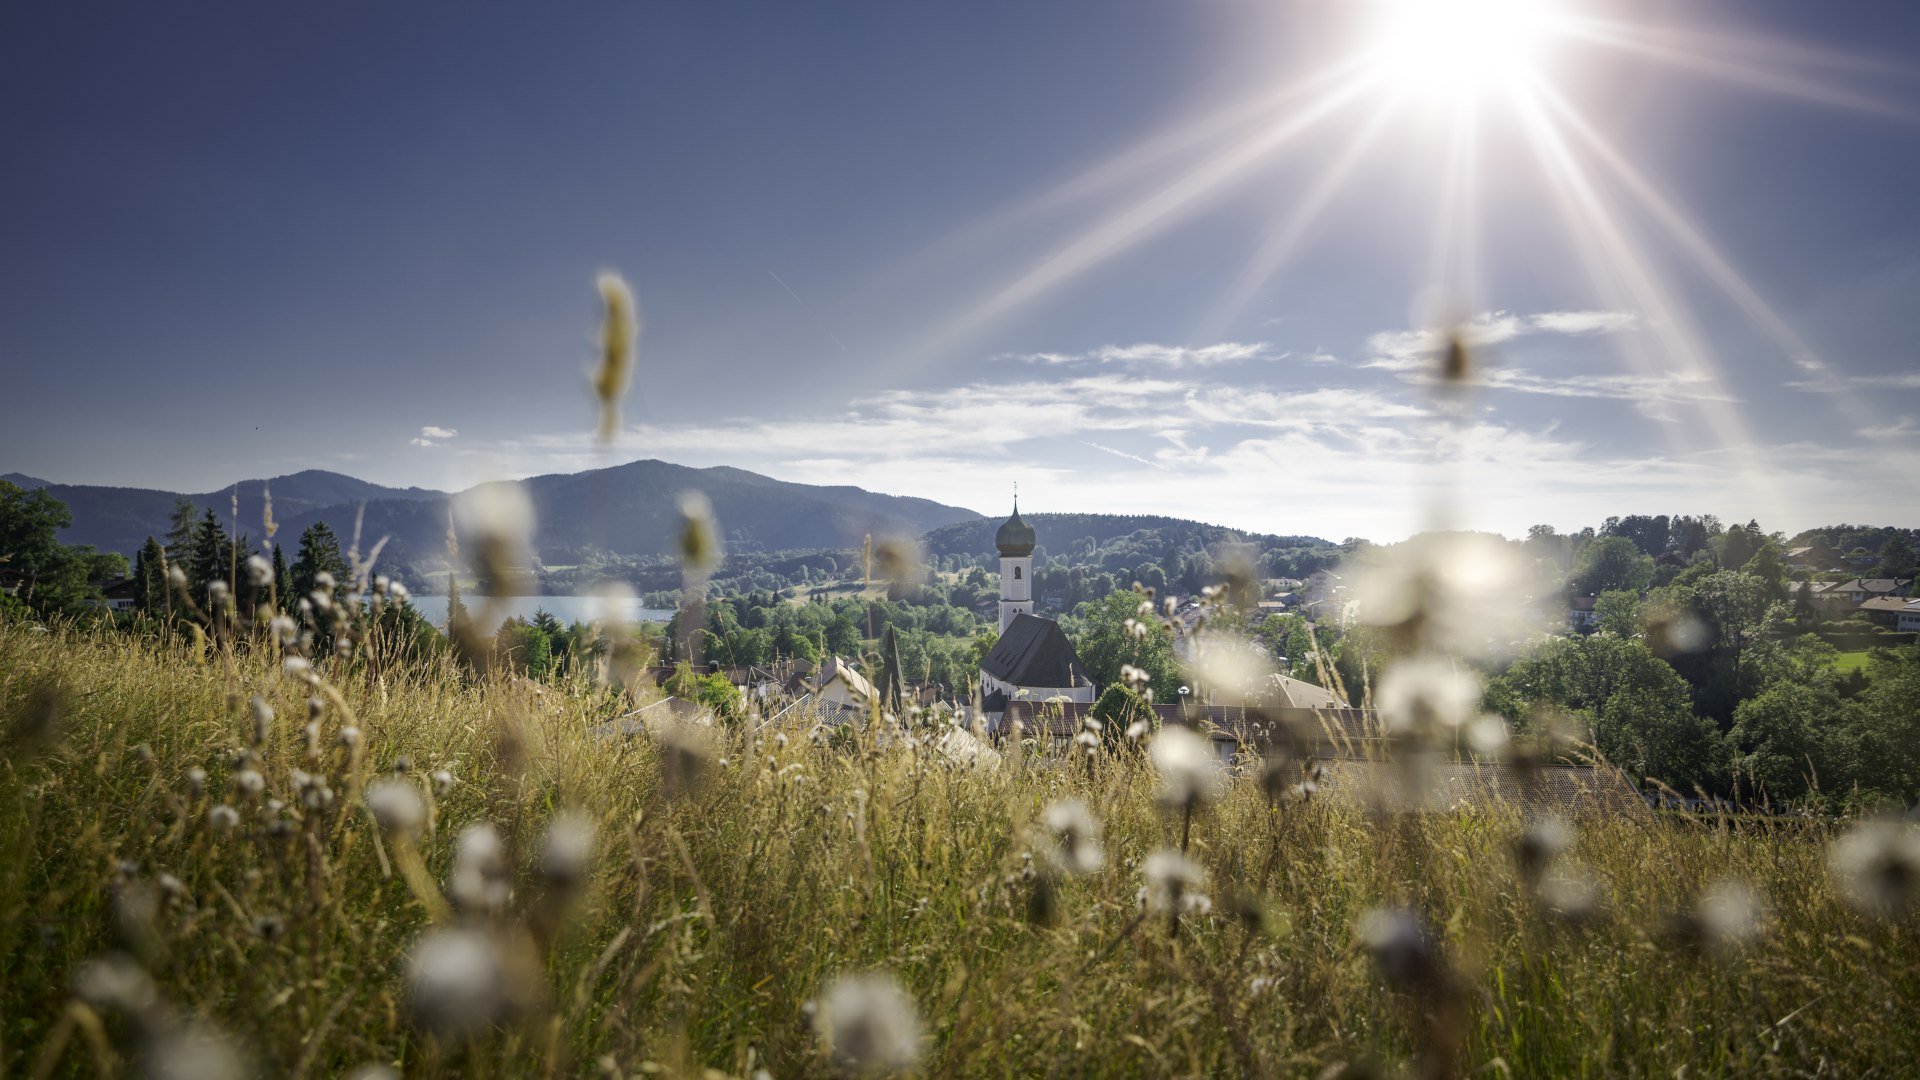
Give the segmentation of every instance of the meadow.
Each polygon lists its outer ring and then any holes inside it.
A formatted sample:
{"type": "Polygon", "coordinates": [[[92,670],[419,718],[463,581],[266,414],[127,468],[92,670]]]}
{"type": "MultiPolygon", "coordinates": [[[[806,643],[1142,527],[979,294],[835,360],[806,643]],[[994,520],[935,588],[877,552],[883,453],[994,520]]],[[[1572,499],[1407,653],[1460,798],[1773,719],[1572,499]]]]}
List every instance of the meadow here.
{"type": "Polygon", "coordinates": [[[1920,1054],[1920,959],[1913,916],[1861,911],[1862,899],[1908,900],[1914,882],[1896,873],[1871,896],[1845,892],[1828,863],[1846,824],[1668,816],[1532,825],[1502,810],[1390,816],[1236,775],[1196,806],[1183,862],[1183,815],[1162,805],[1168,773],[1126,745],[1060,760],[1008,752],[996,766],[959,763],[935,750],[934,730],[887,724],[825,740],[807,732],[689,727],[629,737],[594,732],[633,700],[584,678],[547,684],[462,670],[452,662],[282,664],[269,645],[226,647],[1,621],[0,1064],[7,1075],[441,1075],[746,1076],[906,1071],[932,1075],[1900,1075],[1920,1054]]]}

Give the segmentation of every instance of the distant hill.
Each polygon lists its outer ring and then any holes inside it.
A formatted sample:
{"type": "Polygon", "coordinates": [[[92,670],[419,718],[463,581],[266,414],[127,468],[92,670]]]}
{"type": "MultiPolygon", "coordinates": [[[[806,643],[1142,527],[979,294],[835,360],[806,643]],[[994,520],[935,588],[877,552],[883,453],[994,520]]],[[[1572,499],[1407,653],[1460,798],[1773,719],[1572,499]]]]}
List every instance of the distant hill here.
{"type": "MultiPolygon", "coordinates": [[[[1051,556],[1066,556],[1076,543],[1083,547],[1104,548],[1143,530],[1157,542],[1178,550],[1205,551],[1221,543],[1246,542],[1264,549],[1331,548],[1337,545],[1315,536],[1283,536],[1248,532],[1183,519],[1153,515],[1124,515],[1065,513],[1022,514],[1022,519],[1035,528],[1040,548],[1051,556]]],[[[994,535],[1004,517],[991,518],[945,526],[928,532],[924,542],[929,555],[992,553],[994,535]]]]}
{"type": "MultiPolygon", "coordinates": [[[[536,508],[538,553],[547,564],[566,564],[595,549],[630,556],[669,552],[679,529],[678,495],[692,489],[705,493],[731,548],[738,551],[860,547],[866,536],[917,536],[930,529],[980,519],[975,512],[923,499],[880,494],[849,486],[818,486],[786,482],[731,467],[695,469],[653,459],[579,473],[536,476],[523,482],[536,508]]],[[[281,543],[290,550],[302,529],[323,519],[344,539],[351,536],[358,517],[366,545],[388,536],[383,563],[437,568],[445,548],[450,496],[442,492],[382,487],[336,473],[312,471],[269,480],[281,543]]],[[[76,523],[62,534],[63,541],[130,553],[149,535],[163,535],[176,495],[162,491],[44,483],[29,477],[8,477],[22,486],[42,487],[71,507],[76,523]]],[[[240,531],[261,538],[261,480],[240,483],[240,531]]],[[[229,490],[186,497],[226,520],[232,507],[229,490]]]]}
{"type": "Polygon", "coordinates": [[[164,536],[177,499],[185,497],[201,511],[212,509],[224,524],[233,516],[233,495],[239,494],[238,529],[257,541],[263,536],[263,488],[270,488],[275,518],[284,528],[290,519],[319,510],[371,500],[418,502],[446,498],[445,493],[417,488],[391,488],[324,470],[309,470],[265,480],[244,480],[218,491],[194,494],[149,489],[51,483],[19,474],[6,474],[0,478],[24,488],[43,489],[68,506],[75,524],[61,533],[62,542],[91,545],[101,550],[132,554],[148,536],[164,536]]]}

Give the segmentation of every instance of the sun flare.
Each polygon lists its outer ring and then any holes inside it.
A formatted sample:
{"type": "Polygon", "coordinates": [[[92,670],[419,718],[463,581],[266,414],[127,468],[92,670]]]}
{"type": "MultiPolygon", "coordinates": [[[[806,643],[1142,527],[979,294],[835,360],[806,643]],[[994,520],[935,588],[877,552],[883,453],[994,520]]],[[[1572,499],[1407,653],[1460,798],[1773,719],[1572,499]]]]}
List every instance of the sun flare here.
{"type": "Polygon", "coordinates": [[[1565,12],[1556,0],[1377,0],[1369,57],[1371,71],[1385,84],[1415,97],[1450,102],[1478,99],[1493,93],[1509,93],[1543,70],[1565,12]]]}

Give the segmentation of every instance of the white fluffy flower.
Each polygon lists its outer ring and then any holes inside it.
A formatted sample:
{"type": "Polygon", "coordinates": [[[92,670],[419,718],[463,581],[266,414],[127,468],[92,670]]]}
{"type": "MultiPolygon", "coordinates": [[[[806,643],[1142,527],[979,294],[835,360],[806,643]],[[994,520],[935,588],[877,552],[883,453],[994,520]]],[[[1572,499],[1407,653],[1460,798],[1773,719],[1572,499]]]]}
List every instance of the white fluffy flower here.
{"type": "Polygon", "coordinates": [[[815,1005],[814,1020],[816,1032],[841,1067],[853,1073],[888,1073],[909,1070],[918,1061],[922,1031],[915,1002],[892,976],[882,973],[838,977],[830,983],[815,1005]]]}

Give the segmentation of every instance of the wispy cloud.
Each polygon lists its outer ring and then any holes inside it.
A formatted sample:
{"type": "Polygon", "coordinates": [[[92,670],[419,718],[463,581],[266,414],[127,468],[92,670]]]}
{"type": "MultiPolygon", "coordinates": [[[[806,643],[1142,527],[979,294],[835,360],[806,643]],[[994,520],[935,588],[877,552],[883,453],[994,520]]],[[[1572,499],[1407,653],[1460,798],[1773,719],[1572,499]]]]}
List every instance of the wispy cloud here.
{"type": "MultiPolygon", "coordinates": [[[[1483,312],[1455,329],[1465,345],[1482,348],[1501,344],[1526,335],[1539,333],[1569,336],[1585,336],[1616,333],[1637,327],[1638,315],[1621,311],[1575,311],[1549,312],[1523,316],[1504,311],[1483,312]]],[[[1367,339],[1369,358],[1359,366],[1394,371],[1415,371],[1431,366],[1435,354],[1446,344],[1443,330],[1384,330],[1367,339]]]]}
{"type": "Polygon", "coordinates": [[[1912,371],[1863,375],[1847,375],[1835,370],[1829,363],[1812,357],[1798,357],[1794,362],[1808,377],[1784,383],[1787,388],[1813,393],[1837,393],[1870,389],[1920,389],[1920,371],[1912,371]]]}
{"type": "Polygon", "coordinates": [[[1124,346],[1110,345],[1079,353],[1042,352],[1004,355],[998,359],[1041,365],[1108,365],[1132,368],[1176,369],[1210,367],[1255,361],[1272,361],[1285,358],[1288,353],[1267,342],[1222,342],[1204,346],[1194,346],[1142,343],[1124,346]]]}
{"type": "Polygon", "coordinates": [[[458,434],[458,430],[434,425],[429,425],[421,427],[419,435],[410,440],[411,445],[422,447],[431,447],[439,445],[443,441],[455,438],[458,434]]]}

